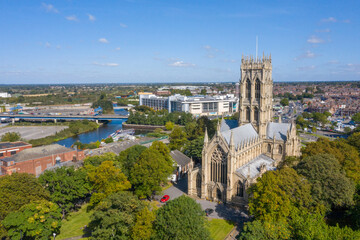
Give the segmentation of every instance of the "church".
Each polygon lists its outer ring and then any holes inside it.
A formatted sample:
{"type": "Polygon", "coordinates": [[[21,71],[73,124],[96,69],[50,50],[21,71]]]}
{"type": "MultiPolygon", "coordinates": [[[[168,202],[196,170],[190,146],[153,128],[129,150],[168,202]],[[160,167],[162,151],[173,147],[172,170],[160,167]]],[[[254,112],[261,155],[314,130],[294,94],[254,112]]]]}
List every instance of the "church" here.
{"type": "Polygon", "coordinates": [[[262,59],[249,57],[242,57],[241,64],[241,69],[239,105],[239,120],[222,120],[218,124],[216,134],[210,140],[206,130],[205,134],[201,165],[190,167],[188,174],[188,194],[191,196],[243,206],[248,203],[248,195],[247,190],[264,172],[276,169],[277,165],[288,156],[299,156],[301,144],[296,132],[296,127],[294,123],[282,123],[281,119],[277,122],[272,122],[273,108],[273,87],[271,54],[268,58],[263,55],[262,59]]]}

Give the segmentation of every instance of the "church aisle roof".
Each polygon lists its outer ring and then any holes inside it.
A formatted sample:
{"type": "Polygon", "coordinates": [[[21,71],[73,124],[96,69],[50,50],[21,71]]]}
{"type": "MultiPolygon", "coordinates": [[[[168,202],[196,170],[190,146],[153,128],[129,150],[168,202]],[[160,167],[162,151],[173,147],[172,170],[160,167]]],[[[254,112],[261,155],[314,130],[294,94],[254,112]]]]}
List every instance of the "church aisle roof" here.
{"type": "Polygon", "coordinates": [[[278,123],[270,122],[267,127],[267,138],[272,140],[275,134],[275,140],[287,140],[287,131],[291,129],[290,128],[291,124],[287,123],[278,123]]]}
{"type": "Polygon", "coordinates": [[[232,129],[221,132],[222,135],[228,144],[230,144],[231,131],[233,134],[234,145],[236,146],[240,145],[240,144],[249,139],[249,140],[252,139],[257,138],[260,136],[258,134],[252,125],[252,124],[249,123],[232,129]]]}
{"type": "Polygon", "coordinates": [[[257,176],[260,172],[260,168],[264,165],[267,171],[276,169],[273,165],[273,163],[276,161],[271,158],[265,155],[266,154],[261,154],[246,164],[237,169],[236,172],[237,174],[243,176],[241,177],[247,178],[250,174],[250,178],[253,178],[257,176]]]}
{"type": "Polygon", "coordinates": [[[220,131],[222,132],[238,127],[238,121],[236,120],[223,119],[221,122],[221,124],[220,131]]]}

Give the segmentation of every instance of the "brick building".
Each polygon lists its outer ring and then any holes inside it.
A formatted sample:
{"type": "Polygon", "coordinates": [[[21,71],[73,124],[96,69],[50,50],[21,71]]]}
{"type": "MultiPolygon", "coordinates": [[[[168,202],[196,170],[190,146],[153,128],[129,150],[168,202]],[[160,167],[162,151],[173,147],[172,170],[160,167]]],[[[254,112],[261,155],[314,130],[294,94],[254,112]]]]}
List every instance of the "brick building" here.
{"type": "Polygon", "coordinates": [[[25,149],[32,148],[32,145],[28,143],[20,141],[16,142],[6,142],[0,143],[0,159],[4,159],[3,158],[12,156],[21,151],[25,149]]]}
{"type": "Polygon", "coordinates": [[[10,175],[15,172],[25,173],[29,173],[38,176],[44,171],[48,168],[60,163],[70,161],[78,161],[84,159],[84,152],[76,150],[71,148],[67,148],[58,144],[53,144],[51,145],[43,146],[32,148],[26,149],[12,156],[4,158],[0,160],[1,164],[1,175],[6,175],[4,174],[10,175]]]}

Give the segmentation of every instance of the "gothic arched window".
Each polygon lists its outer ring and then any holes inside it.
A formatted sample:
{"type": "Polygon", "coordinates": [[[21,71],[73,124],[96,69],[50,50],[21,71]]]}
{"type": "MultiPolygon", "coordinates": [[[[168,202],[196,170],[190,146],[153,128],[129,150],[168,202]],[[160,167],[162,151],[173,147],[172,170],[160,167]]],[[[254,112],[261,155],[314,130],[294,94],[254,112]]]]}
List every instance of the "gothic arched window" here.
{"type": "Polygon", "coordinates": [[[238,181],[236,189],[237,190],[236,192],[236,196],[243,197],[244,195],[244,186],[242,182],[240,181],[238,181]]]}
{"type": "Polygon", "coordinates": [[[254,109],[254,120],[258,122],[259,120],[259,110],[256,106],[254,109]]]}
{"type": "Polygon", "coordinates": [[[260,87],[261,89],[260,81],[261,80],[257,79],[255,85],[255,98],[258,99],[260,98],[260,87]]]}
{"type": "Polygon", "coordinates": [[[216,182],[220,182],[224,184],[228,183],[227,182],[227,159],[226,154],[221,147],[217,147],[212,154],[211,159],[211,163],[210,167],[211,173],[211,181],[216,182]]]}
{"type": "Polygon", "coordinates": [[[246,84],[246,96],[250,101],[251,97],[251,83],[249,79],[247,79],[246,84]]]}
{"type": "Polygon", "coordinates": [[[278,147],[278,153],[281,154],[283,153],[283,148],[280,144],[278,147]]]}
{"type": "Polygon", "coordinates": [[[268,144],[267,147],[267,152],[270,153],[271,153],[271,144],[268,144]]]}
{"type": "Polygon", "coordinates": [[[250,122],[250,109],[248,106],[246,109],[246,121],[250,122]]]}

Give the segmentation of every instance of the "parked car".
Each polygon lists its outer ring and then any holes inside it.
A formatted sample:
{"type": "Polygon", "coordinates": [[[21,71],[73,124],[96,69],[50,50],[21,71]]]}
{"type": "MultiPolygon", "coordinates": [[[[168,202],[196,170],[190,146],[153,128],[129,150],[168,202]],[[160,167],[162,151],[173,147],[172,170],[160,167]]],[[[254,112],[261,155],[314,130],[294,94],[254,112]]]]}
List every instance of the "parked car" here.
{"type": "Polygon", "coordinates": [[[163,203],[167,202],[170,198],[169,195],[165,195],[161,198],[160,202],[163,203]]]}
{"type": "Polygon", "coordinates": [[[206,208],[208,209],[205,209],[206,216],[208,216],[214,212],[214,210],[210,208],[206,208]]]}

